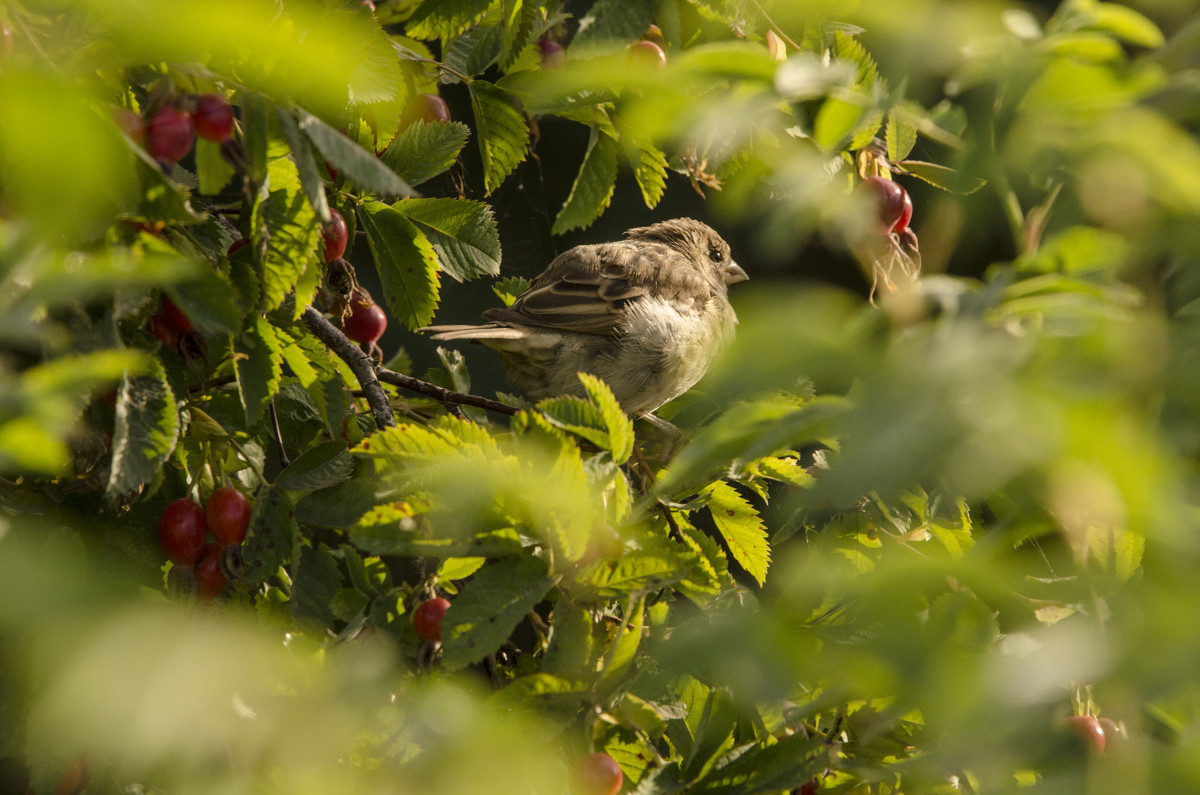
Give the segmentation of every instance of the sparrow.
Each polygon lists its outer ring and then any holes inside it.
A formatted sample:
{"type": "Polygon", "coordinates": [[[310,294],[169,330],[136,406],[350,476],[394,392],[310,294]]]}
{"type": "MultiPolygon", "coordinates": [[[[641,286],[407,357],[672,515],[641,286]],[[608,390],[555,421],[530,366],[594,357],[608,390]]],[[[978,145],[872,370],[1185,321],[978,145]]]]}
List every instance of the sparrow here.
{"type": "Polygon", "coordinates": [[[702,377],[721,347],[732,338],[737,319],[727,296],[728,285],[748,279],[746,272],[731,258],[729,245],[709,226],[693,219],[681,218],[627,230],[623,241],[577,246],[558,256],[509,307],[489,309],[482,314],[486,324],[425,327],[439,341],[475,340],[497,350],[509,375],[531,399],[585,394],[577,374],[584,371],[605,380],[625,412],[644,416],[685,392],[702,377]]]}

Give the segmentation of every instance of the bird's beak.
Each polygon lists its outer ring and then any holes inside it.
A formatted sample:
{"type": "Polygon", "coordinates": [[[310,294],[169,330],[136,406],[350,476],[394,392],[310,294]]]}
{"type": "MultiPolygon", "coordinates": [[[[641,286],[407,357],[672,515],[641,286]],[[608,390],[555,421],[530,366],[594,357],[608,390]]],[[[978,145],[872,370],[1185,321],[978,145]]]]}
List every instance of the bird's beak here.
{"type": "Polygon", "coordinates": [[[749,278],[747,274],[736,262],[730,261],[722,270],[723,281],[727,285],[746,280],[749,278]]]}

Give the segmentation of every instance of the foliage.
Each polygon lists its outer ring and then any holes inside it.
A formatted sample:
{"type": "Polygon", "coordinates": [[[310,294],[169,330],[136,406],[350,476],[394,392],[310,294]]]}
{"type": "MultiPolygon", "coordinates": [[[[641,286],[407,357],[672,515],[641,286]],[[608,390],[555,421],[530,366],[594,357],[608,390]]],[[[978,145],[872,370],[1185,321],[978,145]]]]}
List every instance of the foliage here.
{"type": "Polygon", "coordinates": [[[1200,215],[1196,15],[1187,4],[1065,1],[1050,15],[986,2],[737,3],[424,0],[146,3],[123,0],[8,3],[0,17],[14,47],[0,65],[0,790],[52,791],[83,765],[96,792],[563,792],[571,760],[602,749],[621,764],[627,793],[788,793],[816,780],[822,792],[1187,792],[1198,786],[1196,568],[1200,215]],[[670,191],[697,191],[752,243],[734,253],[754,278],[731,295],[741,320],[736,341],[698,389],[661,410],[680,430],[626,416],[603,381],[581,373],[583,394],[517,405],[476,400],[463,356],[447,350],[428,377],[404,379],[409,347],[469,281],[496,276],[495,293],[509,303],[527,282],[507,270],[496,213],[537,167],[571,173],[544,220],[558,236],[627,209],[612,200],[630,175],[638,226],[670,191]],[[883,279],[874,300],[807,284],[778,265],[809,245],[861,255],[866,214],[853,189],[866,165],[885,168],[914,193],[925,275],[906,283],[883,279]],[[232,483],[253,497],[249,532],[215,606],[188,594],[188,572],[164,562],[154,529],[164,505],[232,483]],[[209,91],[237,107],[237,135],[164,167],[112,120],[115,107],[143,113],[209,91]],[[397,325],[387,368],[310,318],[315,304],[337,325],[345,300],[369,282],[397,325]],[[1115,719],[1126,736],[1089,755],[1065,726],[1071,713],[1115,719]],[[336,208],[364,243],[345,262],[323,263],[320,231],[336,208]],[[457,92],[456,120],[400,123],[410,97],[457,92]],[[410,611],[435,593],[450,599],[439,643],[418,637],[410,611]],[[624,51],[641,36],[660,37],[669,58],[664,70],[640,67],[624,51]],[[195,327],[168,339],[154,331],[166,295],[195,327]],[[566,43],[564,68],[541,68],[540,39],[566,43]],[[587,141],[573,161],[551,144],[567,130],[587,141]]]}

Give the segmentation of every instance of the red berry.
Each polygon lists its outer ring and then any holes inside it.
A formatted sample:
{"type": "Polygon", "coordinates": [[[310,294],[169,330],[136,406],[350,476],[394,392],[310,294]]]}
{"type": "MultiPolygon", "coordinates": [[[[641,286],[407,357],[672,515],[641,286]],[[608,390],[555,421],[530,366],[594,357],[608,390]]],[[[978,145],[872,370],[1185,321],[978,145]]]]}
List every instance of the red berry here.
{"type": "Polygon", "coordinates": [[[199,596],[202,601],[211,602],[224,588],[228,580],[221,566],[221,562],[225,546],[216,542],[211,542],[204,546],[194,566],[193,570],[197,584],[199,596]]]}
{"type": "Polygon", "coordinates": [[[111,114],[115,123],[126,135],[139,144],[143,143],[145,139],[145,123],[139,114],[127,108],[119,107],[112,107],[111,114]]]}
{"type": "Polygon", "coordinates": [[[540,39],[539,46],[541,64],[544,69],[556,69],[563,68],[566,62],[566,54],[565,50],[560,43],[552,39],[540,39]]]}
{"type": "Polygon", "coordinates": [[[224,544],[240,544],[246,536],[251,514],[251,507],[245,495],[235,487],[225,486],[215,490],[206,503],[205,508],[205,516],[208,529],[216,539],[224,544]]]}
{"type": "Polygon", "coordinates": [[[890,231],[901,234],[908,230],[908,226],[913,214],[913,206],[911,198],[907,191],[903,191],[903,203],[900,216],[890,231]]]}
{"type": "MultiPolygon", "coordinates": [[[[863,181],[860,190],[869,198],[876,210],[877,225],[874,231],[880,234],[886,234],[898,225],[905,212],[906,191],[894,181],[880,177],[871,177],[863,181]]],[[[911,208],[907,215],[911,218],[911,208]]],[[[908,218],[903,221],[906,227],[908,218]]]]}
{"type": "Polygon", "coordinates": [[[629,61],[637,67],[661,68],[666,66],[667,58],[663,49],[655,41],[641,40],[631,45],[628,52],[629,61]]]}
{"type": "Polygon", "coordinates": [[[161,298],[161,314],[168,326],[180,335],[193,332],[194,328],[188,316],[164,293],[161,298]]]}
{"type": "Polygon", "coordinates": [[[325,262],[331,262],[340,258],[344,255],[348,244],[348,229],[344,217],[336,210],[331,209],[331,223],[322,229],[323,243],[323,254],[325,262]]]}
{"type": "Polygon", "coordinates": [[[401,116],[400,129],[402,130],[407,128],[417,121],[429,122],[448,122],[452,120],[447,104],[438,95],[421,93],[414,96],[409,100],[401,116]]]}
{"type": "Polygon", "coordinates": [[[214,93],[206,93],[198,96],[196,100],[196,107],[192,114],[196,134],[203,138],[214,142],[221,143],[231,137],[234,123],[234,116],[232,108],[222,96],[214,93]]]}
{"type": "Polygon", "coordinates": [[[250,241],[246,238],[242,238],[232,242],[227,251],[227,255],[231,255],[245,246],[249,245],[250,241]]]}
{"type": "Polygon", "coordinates": [[[188,154],[194,141],[194,124],[189,114],[169,106],[162,106],[153,113],[146,124],[145,136],[147,150],[157,160],[167,163],[175,163],[188,154]]]}
{"type": "Polygon", "coordinates": [[[169,326],[164,317],[161,313],[156,313],[149,319],[148,329],[152,335],[156,337],[162,344],[173,350],[178,349],[179,337],[177,332],[169,326]]]}
{"type": "Polygon", "coordinates": [[[1082,738],[1089,748],[1097,753],[1103,753],[1106,745],[1105,733],[1100,722],[1096,717],[1089,715],[1076,715],[1069,718],[1069,726],[1082,738]]]}
{"type": "Polygon", "coordinates": [[[615,795],[620,789],[623,782],[623,772],[615,760],[608,753],[598,752],[583,756],[574,763],[570,771],[569,781],[571,795],[615,795]]]}
{"type": "Polygon", "coordinates": [[[179,565],[190,565],[195,562],[204,547],[207,534],[207,529],[203,509],[195,502],[187,498],[180,498],[169,504],[160,515],[158,534],[160,543],[172,562],[179,565]]]}
{"type": "Polygon", "coordinates": [[[800,787],[796,792],[800,795],[814,795],[820,790],[820,781],[819,777],[814,777],[800,787]]]}
{"type": "Polygon", "coordinates": [[[387,315],[375,302],[355,297],[351,302],[351,309],[350,313],[343,322],[343,330],[348,337],[354,340],[368,345],[374,343],[382,336],[387,326],[387,315]]]}
{"type": "Polygon", "coordinates": [[[446,598],[436,597],[421,603],[415,610],[413,614],[413,624],[419,636],[426,640],[441,640],[442,630],[442,618],[451,604],[446,598]]]}

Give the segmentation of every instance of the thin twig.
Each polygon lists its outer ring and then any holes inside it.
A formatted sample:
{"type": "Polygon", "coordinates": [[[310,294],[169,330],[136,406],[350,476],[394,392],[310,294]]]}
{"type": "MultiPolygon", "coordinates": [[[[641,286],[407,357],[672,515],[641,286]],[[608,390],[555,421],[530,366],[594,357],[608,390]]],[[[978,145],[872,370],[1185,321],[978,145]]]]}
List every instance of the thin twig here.
{"type": "Polygon", "coordinates": [[[511,416],[522,410],[517,407],[494,400],[471,394],[452,391],[419,379],[380,367],[376,370],[379,381],[421,394],[443,403],[467,405],[511,416]]]}
{"type": "Polygon", "coordinates": [[[350,340],[317,310],[311,306],[307,306],[302,317],[315,335],[347,364],[356,377],[371,408],[376,427],[380,429],[396,427],[396,423],[386,394],[376,373],[376,366],[369,356],[350,340]]]}
{"type": "Polygon", "coordinates": [[[290,464],[290,460],[287,455],[283,440],[274,398],[269,403],[270,412],[275,440],[277,444],[278,453],[280,458],[281,466],[285,467],[290,464]]]}

